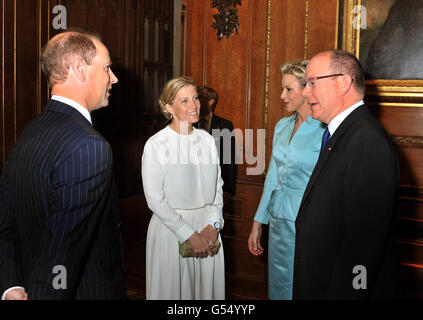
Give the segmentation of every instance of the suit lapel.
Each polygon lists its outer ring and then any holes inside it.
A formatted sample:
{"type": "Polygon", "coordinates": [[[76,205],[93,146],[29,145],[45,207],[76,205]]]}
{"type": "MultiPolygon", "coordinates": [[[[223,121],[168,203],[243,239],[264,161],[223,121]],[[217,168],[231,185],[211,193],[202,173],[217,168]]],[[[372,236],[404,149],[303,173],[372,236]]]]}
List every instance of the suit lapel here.
{"type": "Polygon", "coordinates": [[[336,130],[334,134],[327,143],[324,150],[322,152],[319,157],[311,176],[304,193],[299,210],[300,211],[302,207],[310,193],[320,173],[333,152],[336,150],[336,146],[338,141],[342,137],[355,121],[365,113],[369,112],[366,106],[362,105],[356,109],[349,115],[344,120],[336,130]]]}

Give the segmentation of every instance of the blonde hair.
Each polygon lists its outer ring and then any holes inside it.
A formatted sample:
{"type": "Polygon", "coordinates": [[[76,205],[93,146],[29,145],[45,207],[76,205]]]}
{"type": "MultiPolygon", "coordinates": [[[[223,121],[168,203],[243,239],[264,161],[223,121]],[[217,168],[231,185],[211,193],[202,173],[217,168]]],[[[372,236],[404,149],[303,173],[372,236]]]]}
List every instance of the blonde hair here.
{"type": "Polygon", "coordinates": [[[287,75],[290,74],[295,76],[298,80],[302,87],[305,87],[306,84],[305,77],[306,68],[309,62],[309,60],[297,60],[295,61],[290,61],[286,62],[281,66],[281,70],[283,75],[287,75]]]}
{"type": "Polygon", "coordinates": [[[179,90],[183,87],[188,85],[192,85],[196,88],[196,83],[192,78],[185,76],[180,76],[174,78],[170,80],[164,85],[161,96],[159,97],[158,102],[160,109],[161,113],[165,116],[165,118],[169,120],[172,119],[172,115],[168,112],[166,108],[166,104],[172,105],[175,98],[179,90]]]}

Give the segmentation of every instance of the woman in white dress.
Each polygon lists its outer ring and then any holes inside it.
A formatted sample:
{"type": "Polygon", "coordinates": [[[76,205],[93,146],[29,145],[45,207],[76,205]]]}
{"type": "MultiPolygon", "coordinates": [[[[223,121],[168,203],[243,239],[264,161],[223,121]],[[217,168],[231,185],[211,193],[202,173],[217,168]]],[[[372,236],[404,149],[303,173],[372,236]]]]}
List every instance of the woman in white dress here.
{"type": "Polygon", "coordinates": [[[161,111],[171,122],[168,126],[149,138],[145,145],[142,160],[142,176],[144,191],[148,206],[153,212],[148,228],[146,250],[146,299],[225,299],[225,279],[223,246],[215,255],[211,252],[217,238],[221,243],[219,231],[223,226],[223,216],[222,181],[220,172],[219,159],[213,137],[204,130],[194,128],[192,124],[198,122],[200,106],[194,81],[187,77],[177,77],[166,83],[159,101],[161,111]],[[178,241],[182,243],[188,239],[197,257],[184,258],[179,255],[178,241]]]}

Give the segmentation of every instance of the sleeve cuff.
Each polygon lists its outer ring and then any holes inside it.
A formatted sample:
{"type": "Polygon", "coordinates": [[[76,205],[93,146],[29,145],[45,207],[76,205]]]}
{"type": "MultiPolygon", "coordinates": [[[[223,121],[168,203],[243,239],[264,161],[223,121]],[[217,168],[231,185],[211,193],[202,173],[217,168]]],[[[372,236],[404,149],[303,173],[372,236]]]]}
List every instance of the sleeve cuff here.
{"type": "Polygon", "coordinates": [[[195,231],[190,225],[186,224],[183,226],[175,232],[175,235],[181,243],[187,240],[195,231]]]}
{"type": "Polygon", "coordinates": [[[271,217],[267,214],[266,216],[262,215],[255,214],[257,215],[254,217],[254,221],[258,222],[262,224],[267,224],[265,225],[269,224],[270,218],[271,217]]]}

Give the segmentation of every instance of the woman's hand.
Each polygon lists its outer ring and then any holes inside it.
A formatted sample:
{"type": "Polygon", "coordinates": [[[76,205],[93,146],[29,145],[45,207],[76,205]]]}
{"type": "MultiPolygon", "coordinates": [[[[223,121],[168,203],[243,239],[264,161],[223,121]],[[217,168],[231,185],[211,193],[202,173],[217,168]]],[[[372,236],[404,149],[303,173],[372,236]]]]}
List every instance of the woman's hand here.
{"type": "Polygon", "coordinates": [[[264,251],[260,243],[262,231],[262,224],[254,220],[251,230],[248,241],[248,246],[250,253],[256,256],[261,255],[264,251]]]}
{"type": "Polygon", "coordinates": [[[194,252],[196,253],[197,257],[201,257],[202,258],[213,255],[212,254],[211,247],[210,248],[208,240],[197,232],[194,232],[188,239],[194,252]]]}
{"type": "Polygon", "coordinates": [[[218,232],[214,227],[209,224],[199,233],[206,239],[207,239],[208,243],[211,248],[215,245],[216,240],[218,236],[218,232]]]}

